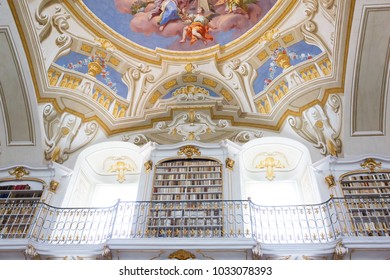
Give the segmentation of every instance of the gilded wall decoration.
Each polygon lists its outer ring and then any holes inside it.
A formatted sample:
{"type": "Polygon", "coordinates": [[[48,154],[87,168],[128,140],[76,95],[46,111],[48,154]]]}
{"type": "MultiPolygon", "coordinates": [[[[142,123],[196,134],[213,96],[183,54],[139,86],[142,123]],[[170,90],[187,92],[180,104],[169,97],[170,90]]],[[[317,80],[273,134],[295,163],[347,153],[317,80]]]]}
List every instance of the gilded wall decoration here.
{"type": "Polygon", "coordinates": [[[18,166],[11,170],[9,170],[9,174],[12,175],[14,175],[17,180],[21,180],[23,177],[30,174],[30,170],[29,172],[25,167],[21,166],[18,166]]]}
{"type": "Polygon", "coordinates": [[[156,127],[158,130],[165,131],[170,135],[178,135],[182,136],[182,141],[186,141],[201,140],[202,135],[215,133],[217,129],[222,129],[228,126],[227,121],[221,120],[217,123],[213,122],[208,114],[201,112],[197,112],[194,110],[189,110],[188,112],[184,112],[177,114],[171,122],[167,123],[163,121],[156,124],[156,127]]]}
{"type": "Polygon", "coordinates": [[[119,160],[112,164],[111,166],[107,171],[107,172],[112,173],[116,173],[117,175],[117,180],[119,183],[123,183],[126,179],[125,176],[126,172],[130,172],[135,171],[135,167],[133,166],[129,163],[123,160],[119,160]]]}
{"type": "Polygon", "coordinates": [[[192,158],[196,156],[200,156],[201,154],[201,153],[198,148],[192,145],[187,145],[185,146],[180,148],[178,152],[177,151],[178,156],[184,156],[188,158],[192,158]]]}
{"type": "Polygon", "coordinates": [[[288,162],[286,157],[283,153],[277,152],[270,152],[272,153],[265,152],[261,153],[254,158],[258,160],[259,161],[255,162],[255,168],[258,169],[263,169],[267,172],[265,177],[270,181],[272,181],[275,177],[275,173],[276,169],[283,169],[287,167],[288,167],[288,162]]]}
{"type": "Polygon", "coordinates": [[[184,250],[179,250],[172,253],[167,257],[170,259],[185,260],[192,259],[196,259],[195,255],[188,251],[184,250]]]}
{"type": "Polygon", "coordinates": [[[375,159],[371,158],[367,158],[362,164],[361,162],[361,167],[365,169],[369,169],[371,173],[372,172],[375,172],[375,169],[380,169],[382,167],[382,163],[381,162],[377,162],[375,159]]]}
{"type": "Polygon", "coordinates": [[[329,155],[336,156],[341,153],[342,143],[340,137],[341,130],[342,108],[341,98],[336,94],[330,96],[324,108],[319,105],[316,105],[304,111],[301,116],[289,117],[288,121],[289,123],[296,133],[306,140],[312,143],[316,148],[320,149],[321,155],[329,155]]]}
{"type": "Polygon", "coordinates": [[[55,162],[62,163],[68,159],[69,155],[84,147],[92,141],[98,132],[98,126],[96,122],[83,123],[80,118],[68,113],[58,114],[57,112],[51,104],[47,104],[43,109],[43,117],[46,136],[45,140],[47,147],[44,151],[46,160],[50,160],[55,162]]]}

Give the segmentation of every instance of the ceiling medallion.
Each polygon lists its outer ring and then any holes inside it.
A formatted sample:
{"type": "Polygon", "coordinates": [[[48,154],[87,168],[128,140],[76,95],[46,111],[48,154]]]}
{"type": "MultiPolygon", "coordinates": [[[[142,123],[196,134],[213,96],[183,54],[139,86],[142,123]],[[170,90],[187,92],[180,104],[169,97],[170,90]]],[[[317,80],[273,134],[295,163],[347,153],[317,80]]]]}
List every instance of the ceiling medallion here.
{"type": "Polygon", "coordinates": [[[201,154],[201,153],[198,148],[192,145],[187,145],[185,146],[180,148],[179,152],[178,150],[178,154],[179,156],[183,155],[187,157],[189,159],[194,157],[195,156],[200,156],[201,154]]]}

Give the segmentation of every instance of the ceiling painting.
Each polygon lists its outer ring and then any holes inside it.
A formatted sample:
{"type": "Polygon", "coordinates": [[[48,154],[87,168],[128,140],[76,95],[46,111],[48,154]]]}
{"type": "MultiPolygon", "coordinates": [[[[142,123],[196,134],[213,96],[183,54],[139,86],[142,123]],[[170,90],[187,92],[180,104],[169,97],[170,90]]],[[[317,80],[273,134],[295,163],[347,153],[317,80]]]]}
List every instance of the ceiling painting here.
{"type": "Polygon", "coordinates": [[[295,66],[300,63],[314,58],[318,55],[322,53],[322,50],[318,47],[314,45],[310,45],[303,40],[288,47],[279,47],[274,50],[272,54],[268,59],[262,66],[257,69],[257,77],[253,84],[255,94],[267,89],[267,88],[277,77],[283,74],[283,70],[292,66],[295,66]],[[281,65],[280,60],[281,55],[285,55],[286,58],[281,65]]]}
{"type": "Polygon", "coordinates": [[[271,9],[278,0],[160,0],[117,0],[103,1],[97,4],[95,0],[83,0],[84,5],[89,9],[108,26],[126,38],[139,45],[152,49],[158,48],[176,51],[183,51],[200,50],[218,44],[222,46],[234,41],[256,25],[271,9]]]}
{"type": "Polygon", "coordinates": [[[73,51],[68,54],[59,58],[54,62],[58,65],[64,68],[76,71],[84,74],[88,74],[95,77],[99,81],[106,85],[108,87],[116,94],[126,99],[128,95],[128,87],[123,83],[122,78],[122,74],[116,71],[116,70],[109,66],[105,59],[101,56],[94,54],[96,55],[87,56],[73,51]],[[89,69],[90,67],[90,63],[96,61],[97,61],[101,67],[96,73],[91,73],[89,69]]]}

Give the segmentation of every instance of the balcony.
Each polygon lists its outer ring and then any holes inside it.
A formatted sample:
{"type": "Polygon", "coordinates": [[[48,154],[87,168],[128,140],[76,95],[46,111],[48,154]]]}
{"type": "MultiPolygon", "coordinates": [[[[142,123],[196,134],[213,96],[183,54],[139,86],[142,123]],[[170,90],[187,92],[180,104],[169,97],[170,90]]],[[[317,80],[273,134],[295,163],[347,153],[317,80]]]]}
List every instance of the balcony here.
{"type": "Polygon", "coordinates": [[[350,242],[383,243],[385,247],[390,240],[390,209],[385,206],[390,204],[390,197],[355,199],[332,198],[322,204],[279,206],[262,206],[254,204],[249,200],[223,201],[219,200],[198,202],[191,201],[171,202],[119,202],[110,207],[100,208],[58,208],[42,203],[15,203],[0,205],[0,244],[17,245],[34,243],[36,247],[51,248],[55,247],[80,249],[95,245],[120,244],[147,246],[151,244],[155,246],[178,243],[183,244],[233,244],[252,247],[258,246],[275,250],[281,246],[308,246],[312,248],[321,247],[340,242],[350,242]]]}

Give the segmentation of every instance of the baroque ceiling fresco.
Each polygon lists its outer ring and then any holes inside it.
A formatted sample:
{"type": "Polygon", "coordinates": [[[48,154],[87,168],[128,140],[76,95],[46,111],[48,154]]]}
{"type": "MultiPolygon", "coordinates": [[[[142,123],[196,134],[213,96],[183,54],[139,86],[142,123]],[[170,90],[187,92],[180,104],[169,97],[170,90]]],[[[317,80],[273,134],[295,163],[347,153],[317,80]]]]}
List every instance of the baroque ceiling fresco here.
{"type": "Polygon", "coordinates": [[[98,17],[112,29],[135,43],[152,49],[159,48],[183,51],[202,49],[216,44],[225,45],[235,40],[257,24],[274,5],[277,0],[264,0],[260,1],[252,0],[159,0],[152,1],[148,0],[123,0],[105,1],[98,4],[92,0],[83,0],[84,4],[98,17]],[[195,19],[201,24],[207,26],[208,32],[202,30],[198,37],[187,34],[187,29],[195,19]],[[203,13],[198,13],[199,6],[203,9],[203,13]]]}
{"type": "MultiPolygon", "coordinates": [[[[92,0],[64,1],[16,1],[12,7],[15,13],[20,9],[30,10],[31,17],[21,24],[28,42],[35,42],[40,49],[28,48],[39,59],[31,65],[37,76],[46,77],[46,84],[38,85],[37,96],[42,108],[47,136],[56,143],[61,130],[54,131],[54,122],[69,126],[71,118],[74,126],[65,130],[75,132],[72,139],[92,139],[99,129],[108,137],[119,137],[123,140],[141,144],[153,141],[160,143],[173,143],[190,140],[213,142],[229,139],[240,143],[272,133],[280,133],[285,126],[297,137],[302,137],[321,150],[321,154],[337,153],[342,148],[338,138],[340,134],[341,99],[348,21],[340,21],[349,17],[349,4],[344,1],[314,0],[277,1],[273,0],[110,0],[97,2],[92,0]],[[29,30],[35,30],[35,35],[30,35],[29,30]]],[[[52,156],[55,151],[50,150],[47,155],[52,156]]]]}

